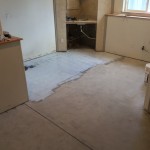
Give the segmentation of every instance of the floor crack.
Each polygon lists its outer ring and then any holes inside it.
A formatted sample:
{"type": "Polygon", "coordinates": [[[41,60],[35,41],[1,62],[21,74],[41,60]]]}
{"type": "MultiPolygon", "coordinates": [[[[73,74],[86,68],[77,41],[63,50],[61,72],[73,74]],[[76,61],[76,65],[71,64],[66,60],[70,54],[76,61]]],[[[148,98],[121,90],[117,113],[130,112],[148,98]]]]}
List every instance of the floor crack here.
{"type": "Polygon", "coordinates": [[[55,126],[59,128],[60,129],[73,138],[86,147],[90,150],[94,150],[94,149],[90,147],[90,146],[83,142],[79,139],[64,129],[56,123],[47,117],[42,114],[38,111],[33,108],[27,104],[25,104],[27,107],[39,115],[44,118],[55,126]]]}

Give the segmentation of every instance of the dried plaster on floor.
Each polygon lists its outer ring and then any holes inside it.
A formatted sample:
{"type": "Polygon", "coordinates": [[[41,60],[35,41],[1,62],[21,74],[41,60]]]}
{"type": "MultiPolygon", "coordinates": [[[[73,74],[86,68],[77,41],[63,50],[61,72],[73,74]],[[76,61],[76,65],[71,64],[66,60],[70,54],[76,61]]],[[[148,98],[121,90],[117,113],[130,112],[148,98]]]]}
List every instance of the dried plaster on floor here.
{"type": "MultiPolygon", "coordinates": [[[[86,73],[90,70],[98,66],[98,65],[95,66],[90,68],[82,72],[77,76],[75,78],[71,78],[66,81],[63,81],[65,82],[59,85],[55,88],[53,89],[53,93],[51,95],[56,93],[56,90],[65,84],[70,82],[78,80],[80,78],[86,73]]],[[[117,59],[104,64],[104,65],[108,65],[115,62],[120,61],[124,59],[124,57],[119,58],[117,59]]]]}
{"type": "Polygon", "coordinates": [[[50,95],[54,93],[55,89],[59,87],[61,85],[67,82],[77,79],[81,77],[83,73],[99,64],[103,65],[117,60],[123,58],[119,56],[106,53],[95,52],[90,49],[86,49],[84,50],[80,50],[72,51],[65,53],[54,53],[50,55],[33,60],[24,63],[29,66],[32,65],[37,67],[30,69],[26,72],[27,83],[28,85],[29,97],[31,101],[39,101],[44,99],[50,95]]]}

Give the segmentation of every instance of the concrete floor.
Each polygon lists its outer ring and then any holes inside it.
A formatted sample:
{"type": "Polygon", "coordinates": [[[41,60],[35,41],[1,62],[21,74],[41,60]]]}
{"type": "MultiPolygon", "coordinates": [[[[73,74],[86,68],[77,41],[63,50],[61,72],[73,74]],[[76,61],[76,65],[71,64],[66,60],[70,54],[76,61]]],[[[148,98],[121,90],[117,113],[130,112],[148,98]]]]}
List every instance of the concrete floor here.
{"type": "Polygon", "coordinates": [[[6,113],[0,115],[0,149],[3,150],[59,150],[146,150],[150,149],[150,115],[144,112],[143,108],[145,92],[144,77],[144,70],[145,64],[144,62],[127,58],[103,65],[98,65],[88,71],[78,79],[64,84],[60,87],[50,96],[43,101],[37,102],[29,102],[6,113]]]}

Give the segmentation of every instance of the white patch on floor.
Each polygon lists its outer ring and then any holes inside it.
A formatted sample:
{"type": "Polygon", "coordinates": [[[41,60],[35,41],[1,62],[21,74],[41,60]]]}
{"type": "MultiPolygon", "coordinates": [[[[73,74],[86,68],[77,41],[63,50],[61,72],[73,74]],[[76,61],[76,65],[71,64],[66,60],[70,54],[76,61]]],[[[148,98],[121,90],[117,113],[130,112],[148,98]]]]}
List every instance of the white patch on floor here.
{"type": "Polygon", "coordinates": [[[119,59],[122,57],[115,55],[103,52],[95,52],[94,50],[88,49],[82,49],[80,50],[73,50],[66,52],[61,52],[53,53],[49,55],[25,62],[25,65],[29,66],[31,65],[35,66],[35,67],[31,69],[31,68],[26,71],[27,86],[28,86],[29,99],[32,101],[39,101],[44,99],[53,93],[53,90],[60,86],[62,84],[80,77],[85,71],[99,64],[106,64],[119,59]]]}

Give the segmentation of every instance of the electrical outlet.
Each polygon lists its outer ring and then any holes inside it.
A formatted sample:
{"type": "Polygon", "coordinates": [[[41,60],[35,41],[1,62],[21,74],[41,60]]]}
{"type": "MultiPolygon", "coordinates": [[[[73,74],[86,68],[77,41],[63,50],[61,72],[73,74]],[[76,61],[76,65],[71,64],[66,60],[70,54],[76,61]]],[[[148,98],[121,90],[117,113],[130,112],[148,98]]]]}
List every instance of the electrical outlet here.
{"type": "Polygon", "coordinates": [[[145,50],[145,46],[142,46],[141,50],[144,51],[145,50]]]}
{"type": "Polygon", "coordinates": [[[64,39],[62,37],[61,39],[61,43],[64,43],[64,39]]]}

